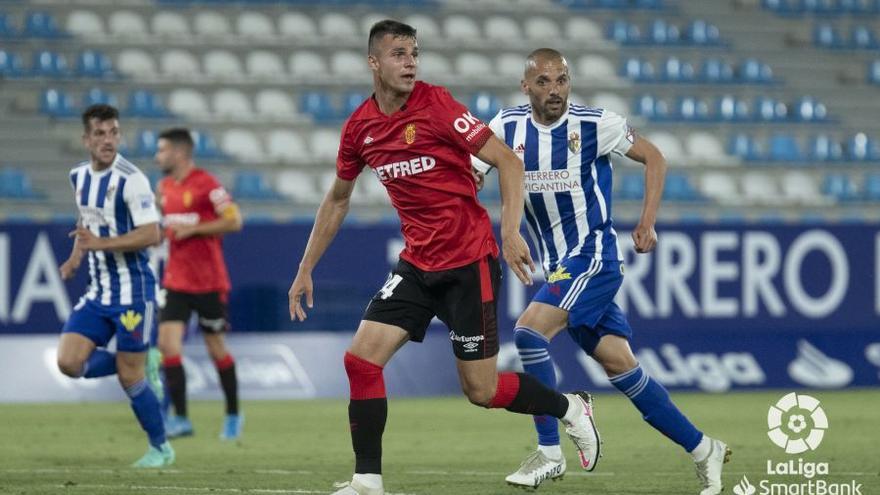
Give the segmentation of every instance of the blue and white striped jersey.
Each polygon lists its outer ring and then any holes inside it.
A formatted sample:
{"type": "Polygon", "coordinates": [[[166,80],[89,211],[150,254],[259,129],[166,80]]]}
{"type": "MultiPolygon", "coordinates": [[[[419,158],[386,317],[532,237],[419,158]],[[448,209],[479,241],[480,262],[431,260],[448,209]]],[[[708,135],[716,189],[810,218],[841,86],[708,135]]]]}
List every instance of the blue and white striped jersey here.
{"type": "MultiPolygon", "coordinates": [[[[118,154],[112,166],[99,172],[93,170],[90,161],[82,162],[70,172],[70,178],[74,191],[81,224],[100,237],[114,237],[123,235],[137,227],[159,221],[159,216],[155,203],[155,198],[147,178],[137,167],[118,154]]],[[[88,260],[90,283],[85,299],[94,300],[103,305],[130,305],[134,303],[155,301],[157,289],[157,282],[149,263],[147,250],[132,252],[88,251],[88,260]]]]}
{"type": "MultiPolygon", "coordinates": [[[[491,120],[490,127],[525,163],[525,217],[533,241],[540,254],[545,275],[555,271],[560,262],[570,256],[585,256],[600,260],[623,261],[611,215],[612,165],[609,155],[613,152],[624,155],[634,143],[634,135],[624,118],[610,111],[570,103],[567,111],[553,125],[545,126],[533,121],[530,104],[504,109],[491,120]]],[[[489,166],[474,157],[473,164],[478,170],[487,171],[489,166]]]]}

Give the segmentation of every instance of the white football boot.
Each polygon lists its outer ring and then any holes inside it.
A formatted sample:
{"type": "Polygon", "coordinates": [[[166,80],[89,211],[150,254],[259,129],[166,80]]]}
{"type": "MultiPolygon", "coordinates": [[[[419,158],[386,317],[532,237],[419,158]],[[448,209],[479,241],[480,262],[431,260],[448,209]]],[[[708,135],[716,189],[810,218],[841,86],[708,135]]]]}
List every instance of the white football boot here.
{"type": "Polygon", "coordinates": [[[532,488],[537,489],[541,483],[549,479],[555,481],[563,478],[566,468],[566,462],[564,456],[557,460],[549,458],[540,450],[536,450],[525,459],[518,470],[505,478],[508,484],[516,486],[532,488]]]}
{"type": "Polygon", "coordinates": [[[353,480],[349,482],[335,483],[333,487],[339,489],[330,495],[384,495],[385,493],[383,487],[375,488],[371,488],[364,485],[353,479],[353,480]]]}
{"type": "Polygon", "coordinates": [[[569,409],[562,421],[566,427],[566,432],[576,446],[581,463],[581,467],[587,471],[593,471],[601,455],[601,438],[594,422],[592,396],[588,393],[583,391],[570,394],[564,394],[569,401],[569,409]]]}
{"type": "Polygon", "coordinates": [[[722,493],[723,487],[721,476],[723,465],[729,461],[731,455],[731,451],[726,444],[719,440],[711,439],[711,444],[710,452],[704,460],[695,462],[696,473],[702,488],[700,495],[718,495],[722,493]]]}

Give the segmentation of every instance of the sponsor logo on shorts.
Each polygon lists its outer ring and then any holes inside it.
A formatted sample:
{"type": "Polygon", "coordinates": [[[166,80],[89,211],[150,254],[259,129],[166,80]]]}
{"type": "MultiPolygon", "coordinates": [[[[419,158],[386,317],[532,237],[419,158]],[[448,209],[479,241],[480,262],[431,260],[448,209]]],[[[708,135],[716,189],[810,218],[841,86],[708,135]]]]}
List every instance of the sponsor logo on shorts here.
{"type": "Polygon", "coordinates": [[[483,335],[471,336],[463,336],[457,335],[454,331],[450,330],[449,335],[450,340],[454,342],[458,342],[462,343],[465,350],[464,352],[475,352],[479,347],[481,342],[485,339],[483,335]]]}
{"type": "Polygon", "coordinates": [[[557,270],[550,274],[547,281],[551,284],[564,280],[571,279],[571,274],[566,271],[565,267],[561,266],[557,268],[557,270]]]}
{"type": "Polygon", "coordinates": [[[132,332],[135,330],[142,320],[143,316],[139,313],[132,310],[128,310],[120,316],[120,321],[124,327],[127,331],[132,332]]]}

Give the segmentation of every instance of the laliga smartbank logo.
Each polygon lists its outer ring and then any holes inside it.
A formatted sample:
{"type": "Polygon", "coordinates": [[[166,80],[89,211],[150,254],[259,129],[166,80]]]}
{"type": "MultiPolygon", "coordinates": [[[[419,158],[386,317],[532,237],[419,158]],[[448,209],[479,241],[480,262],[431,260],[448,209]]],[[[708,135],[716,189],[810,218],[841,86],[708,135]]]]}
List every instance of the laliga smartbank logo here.
{"type": "MultiPolygon", "coordinates": [[[[766,464],[766,474],[768,478],[757,480],[756,486],[745,475],[733,488],[734,495],[860,495],[862,484],[853,480],[847,483],[831,482],[820,477],[830,473],[830,464],[826,462],[811,462],[799,457],[795,459],[790,457],[782,462],[767,459],[766,464]]],[[[769,408],[767,418],[768,436],[772,443],[791,456],[818,449],[829,427],[828,418],[818,399],[806,394],[789,393],[781,398],[769,408]]]]}

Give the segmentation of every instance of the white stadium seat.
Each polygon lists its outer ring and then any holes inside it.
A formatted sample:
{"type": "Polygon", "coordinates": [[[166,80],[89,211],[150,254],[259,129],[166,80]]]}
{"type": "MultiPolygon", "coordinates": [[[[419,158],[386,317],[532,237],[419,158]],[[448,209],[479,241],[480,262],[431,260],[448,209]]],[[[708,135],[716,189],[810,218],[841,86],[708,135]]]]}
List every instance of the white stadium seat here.
{"type": "Polygon", "coordinates": [[[130,49],[120,51],[115,66],[124,74],[132,76],[155,76],[156,72],[156,64],[151,55],[142,50],[130,49]]]}
{"type": "Polygon", "coordinates": [[[151,31],[153,35],[164,37],[170,37],[185,38],[190,36],[190,29],[184,16],[176,12],[168,11],[160,11],[153,16],[151,23],[151,31]]]}
{"type": "Polygon", "coordinates": [[[313,174],[297,170],[286,170],[278,173],[276,190],[281,194],[299,204],[319,204],[322,198],[322,194],[318,189],[317,182],[313,174]]]}
{"type": "Polygon", "coordinates": [[[267,144],[268,157],[272,160],[287,164],[302,165],[307,165],[313,162],[311,154],[308,149],[304,138],[299,133],[289,130],[274,130],[269,133],[267,144]]]}
{"type": "Polygon", "coordinates": [[[227,88],[216,92],[213,97],[212,103],[213,113],[218,116],[229,117],[236,119],[248,120],[253,118],[253,110],[249,98],[239,90],[227,88]]]}
{"type": "Polygon", "coordinates": [[[603,32],[601,27],[594,21],[586,17],[573,17],[568,20],[565,31],[568,38],[573,41],[594,41],[603,39],[603,32]]]}
{"type": "Polygon", "coordinates": [[[471,52],[460,53],[455,62],[456,72],[460,77],[470,78],[483,77],[490,77],[494,75],[493,65],[491,59],[487,56],[482,54],[471,52]]]}
{"type": "Polygon", "coordinates": [[[700,180],[700,190],[706,196],[724,205],[734,205],[738,203],[740,198],[736,182],[728,173],[714,172],[704,174],[700,180]]]}
{"type": "Polygon", "coordinates": [[[204,119],[208,117],[210,113],[206,97],[199,91],[192,89],[175,89],[169,94],[168,101],[168,107],[173,113],[190,118],[200,119],[204,119]]]}
{"type": "Polygon", "coordinates": [[[161,54],[160,65],[164,74],[178,77],[185,76],[192,76],[200,73],[200,65],[197,58],[191,53],[187,51],[179,49],[171,49],[161,54]]]}
{"type": "Polygon", "coordinates": [[[449,76],[453,70],[452,65],[446,57],[436,52],[426,52],[419,55],[419,75],[426,78],[443,77],[449,76]]]}
{"type": "Polygon", "coordinates": [[[249,75],[253,77],[270,78],[282,78],[286,76],[286,72],[283,62],[279,56],[272,52],[264,50],[258,50],[249,53],[246,58],[245,64],[249,75]]]}
{"type": "Polygon", "coordinates": [[[528,96],[523,93],[519,90],[515,90],[509,94],[505,101],[505,107],[512,107],[530,103],[528,96]]]}
{"type": "Polygon", "coordinates": [[[514,53],[505,53],[497,57],[496,68],[496,72],[502,80],[507,81],[511,84],[519,83],[523,76],[525,65],[525,56],[514,53]]]}
{"type": "Polygon", "coordinates": [[[684,164],[686,156],[681,143],[676,136],[668,132],[658,131],[646,136],[646,138],[656,145],[658,149],[662,152],[670,166],[678,166],[684,164]]]}
{"type": "Polygon", "coordinates": [[[275,38],[275,30],[273,21],[266,15],[260,12],[246,11],[236,18],[236,30],[239,35],[247,38],[258,39],[275,38]]]}
{"type": "Polygon", "coordinates": [[[296,113],[296,108],[291,98],[285,92],[275,89],[266,89],[261,91],[256,95],[255,104],[257,114],[263,117],[268,117],[283,120],[289,120],[295,117],[296,113]]]}
{"type": "Polygon", "coordinates": [[[108,29],[111,34],[115,36],[125,37],[138,36],[147,36],[147,26],[142,16],[132,11],[122,10],[124,11],[116,11],[111,14],[108,21],[108,29]]]}
{"type": "Polygon", "coordinates": [[[599,55],[592,55],[588,54],[581,57],[575,62],[576,66],[571,69],[577,74],[577,77],[591,82],[602,81],[613,81],[617,78],[615,66],[607,59],[599,55]]]}
{"type": "Polygon", "coordinates": [[[461,15],[449,15],[444,22],[444,29],[447,38],[456,41],[474,41],[481,39],[480,29],[476,22],[469,16],[461,15]]]}
{"type": "Polygon", "coordinates": [[[789,200],[796,203],[806,205],[816,205],[829,202],[820,192],[818,185],[812,176],[806,173],[797,171],[791,171],[786,173],[781,181],[781,185],[784,197],[789,200]]]}
{"type": "Polygon", "coordinates": [[[373,25],[378,22],[387,19],[391,18],[391,16],[386,15],[374,12],[370,12],[372,13],[368,13],[360,19],[361,30],[362,36],[367,37],[373,25]]]}
{"type": "Polygon", "coordinates": [[[403,22],[416,28],[417,30],[417,34],[420,39],[424,38],[437,39],[441,38],[442,34],[439,26],[433,17],[422,14],[414,14],[404,18],[403,22]]]}
{"type": "Polygon", "coordinates": [[[316,75],[324,75],[328,73],[328,69],[325,58],[314,52],[308,51],[299,51],[291,55],[289,63],[290,73],[295,76],[304,77],[313,77],[316,75]]]}
{"type": "Polygon", "coordinates": [[[750,202],[755,204],[776,205],[781,203],[781,197],[776,183],[773,177],[768,174],[757,172],[749,172],[742,177],[742,191],[744,198],[750,202]]]}
{"type": "Polygon", "coordinates": [[[713,134],[705,132],[693,132],[686,138],[685,145],[688,155],[702,164],[706,164],[711,165],[733,163],[724,150],[724,147],[720,140],[713,134]]]}
{"type": "Polygon", "coordinates": [[[319,19],[320,33],[325,36],[335,38],[344,37],[353,37],[358,36],[358,29],[353,19],[347,15],[339,13],[330,13],[323,16],[319,19]]]}
{"type": "Polygon", "coordinates": [[[629,105],[625,99],[614,93],[601,92],[594,95],[590,103],[592,107],[607,109],[618,114],[626,117],[629,112],[629,105]]]}
{"type": "Polygon", "coordinates": [[[331,67],[333,74],[342,75],[350,77],[365,77],[369,75],[369,71],[365,54],[361,54],[348,50],[344,50],[335,52],[331,57],[331,67]]]}
{"type": "Polygon", "coordinates": [[[337,177],[335,172],[329,171],[331,172],[323,172],[319,174],[318,179],[318,190],[319,194],[323,196],[326,192],[330,190],[335,181],[337,177]]]}
{"type": "Polygon", "coordinates": [[[561,35],[561,27],[554,21],[545,17],[530,17],[524,21],[524,30],[527,38],[534,41],[545,40],[557,40],[561,35]]]}
{"type": "Polygon", "coordinates": [[[201,10],[196,15],[193,21],[193,31],[198,36],[215,38],[228,37],[231,32],[231,26],[226,16],[216,11],[210,10],[201,10]]]}
{"type": "Polygon", "coordinates": [[[99,37],[105,34],[104,26],[102,18],[94,12],[82,10],[75,10],[68,16],[66,24],[66,30],[77,36],[90,37],[99,37]]]}
{"type": "Polygon", "coordinates": [[[298,12],[287,12],[281,15],[278,24],[278,29],[279,35],[285,38],[302,39],[312,38],[317,35],[317,27],[315,21],[308,15],[298,12]]]}
{"type": "Polygon", "coordinates": [[[340,134],[339,130],[323,129],[319,129],[312,133],[309,146],[317,166],[328,166],[335,164],[339,146],[340,134]]]}
{"type": "Polygon", "coordinates": [[[363,177],[359,177],[357,184],[359,185],[364,194],[366,201],[370,204],[375,205],[390,204],[390,200],[388,196],[386,188],[374,173],[365,173],[363,177]]]}
{"type": "Polygon", "coordinates": [[[254,133],[249,130],[243,129],[230,129],[224,133],[221,148],[224,152],[247,164],[261,163],[265,161],[265,154],[261,143],[254,133]]]}
{"type": "Polygon", "coordinates": [[[224,79],[237,78],[241,77],[245,73],[237,56],[231,52],[224,50],[213,50],[204,55],[204,72],[208,75],[224,79]]]}
{"type": "Polygon", "coordinates": [[[519,24],[510,17],[494,15],[489,17],[486,21],[484,30],[485,36],[488,40],[501,44],[512,41],[516,42],[521,40],[523,36],[519,24]]]}

